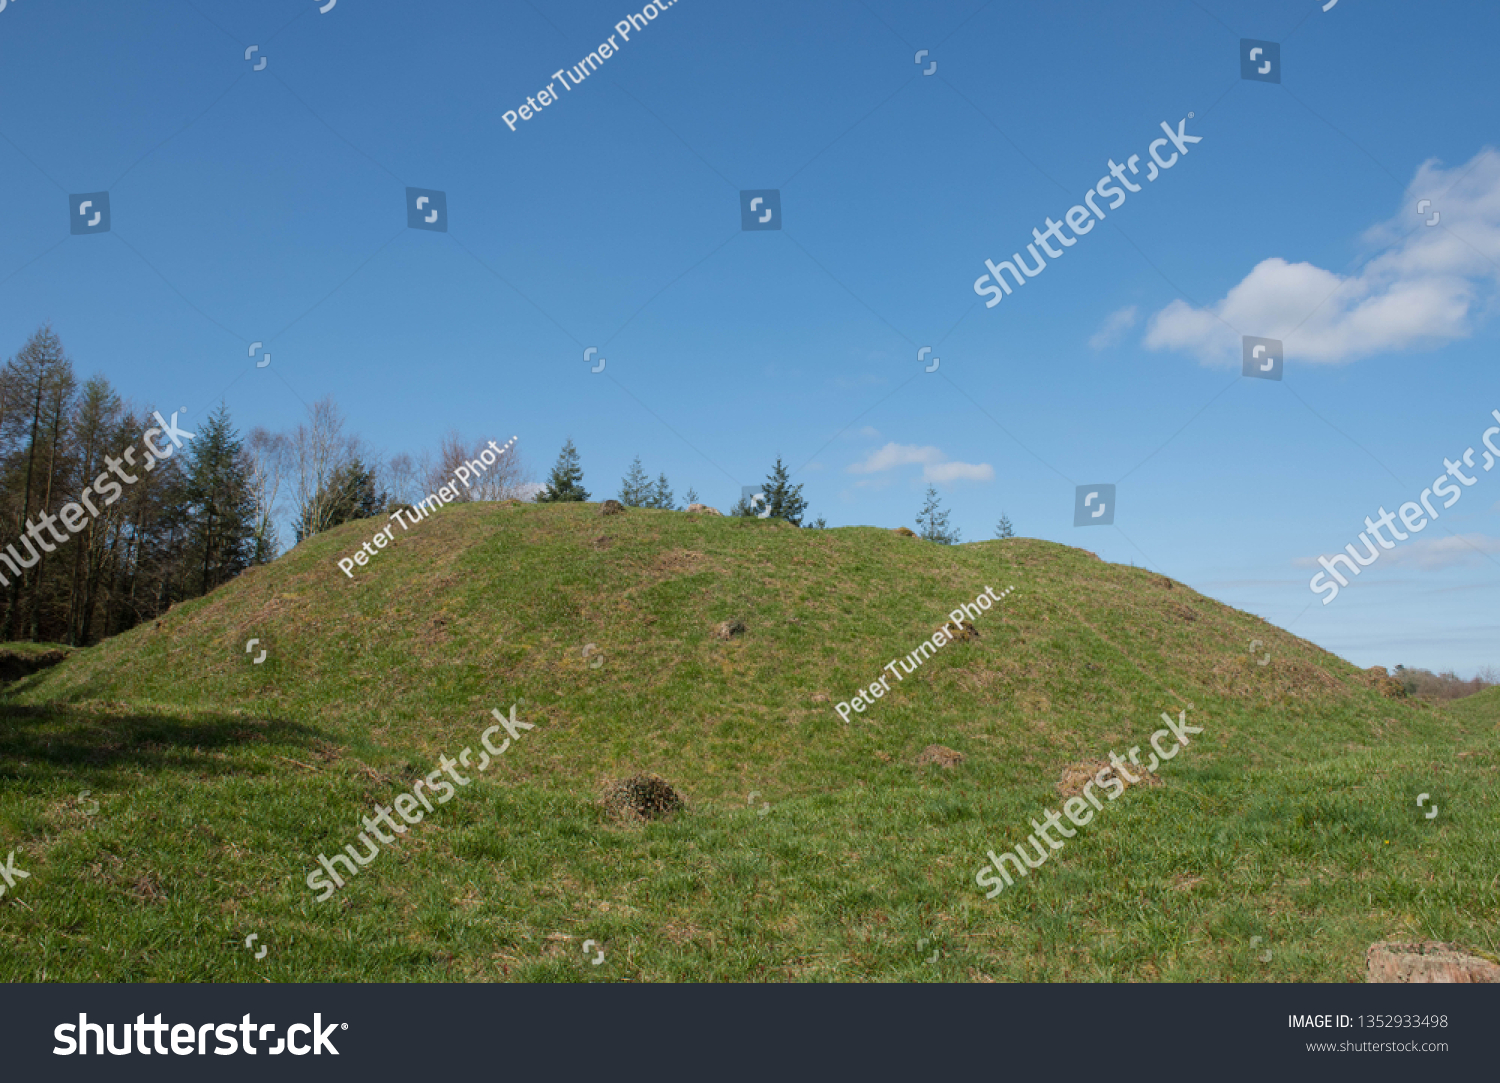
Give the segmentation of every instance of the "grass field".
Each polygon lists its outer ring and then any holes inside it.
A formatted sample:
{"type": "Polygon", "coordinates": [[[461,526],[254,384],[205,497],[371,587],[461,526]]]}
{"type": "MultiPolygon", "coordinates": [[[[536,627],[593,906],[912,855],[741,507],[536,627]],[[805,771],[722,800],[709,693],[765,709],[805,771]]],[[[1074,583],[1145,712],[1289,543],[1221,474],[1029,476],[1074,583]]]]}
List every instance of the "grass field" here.
{"type": "Polygon", "coordinates": [[[350,523],[164,617],[11,684],[0,708],[0,852],[29,874],[0,898],[0,978],[11,981],[1358,981],[1367,944],[1388,937],[1446,939],[1493,958],[1500,953],[1500,688],[1439,708],[1383,696],[1360,670],[1306,642],[1143,569],[1106,564],[1079,550],[1023,538],[943,548],[870,527],[804,532],[776,522],[640,510],[601,519],[597,505],[451,506],[397,540],[350,580],[336,568],[379,524],[350,523]],[[1203,731],[1161,772],[1163,785],[1132,787],[1046,863],[990,901],[974,880],[988,849],[1014,848],[1059,795],[1067,767],[1139,744],[1181,710],[1203,731]],[[304,881],[319,857],[355,843],[365,817],[469,746],[511,705],[534,729],[322,904],[304,881]],[[847,725],[833,710],[987,587],[1013,593],[975,622],[979,639],[950,644],[847,725]],[[684,811],[652,823],[615,822],[595,803],[602,783],[640,772],[661,774],[687,801],[684,811]],[[951,770],[914,762],[933,743],[964,754],[951,770]],[[713,626],[735,618],[747,631],[722,642],[713,626]]]}

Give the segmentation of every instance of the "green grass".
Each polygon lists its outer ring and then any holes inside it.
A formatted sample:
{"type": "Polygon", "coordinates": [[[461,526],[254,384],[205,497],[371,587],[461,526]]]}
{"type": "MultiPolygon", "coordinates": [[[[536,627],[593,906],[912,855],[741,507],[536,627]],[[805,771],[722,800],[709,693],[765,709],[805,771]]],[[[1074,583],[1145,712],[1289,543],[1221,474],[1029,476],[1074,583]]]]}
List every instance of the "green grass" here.
{"type": "Polygon", "coordinates": [[[800,532],[778,523],[639,510],[600,519],[596,505],[452,507],[403,535],[351,581],[336,567],[378,524],[351,523],[197,601],[12,685],[0,709],[0,849],[31,875],[0,899],[0,979],[33,981],[770,980],[1360,980],[1365,946],[1389,936],[1433,938],[1496,955],[1500,697],[1494,690],[1440,709],[1382,697],[1356,668],[1304,641],[1145,570],[1105,564],[1076,549],[1021,538],[942,548],[869,527],[800,532]],[[973,879],[986,851],[1019,844],[1031,818],[1063,803],[1055,785],[1068,765],[1145,744],[1164,710],[1205,729],[1165,768],[1163,786],[1131,788],[1033,874],[989,901],[973,879]],[[359,822],[492,726],[489,710],[522,700],[517,717],[535,723],[502,758],[322,904],[303,882],[318,857],[355,841],[359,822]],[[948,646],[847,726],[832,710],[988,586],[1016,591],[976,622],[980,639],[948,646]],[[643,771],[662,774],[688,802],[684,812],[652,824],[615,824],[593,803],[602,782],[643,771]],[[951,771],[913,763],[934,742],[967,756],[951,771]],[[747,633],[724,643],[711,630],[722,619],[744,620],[747,633]],[[1440,817],[1424,820],[1417,793],[1434,794],[1440,817]],[[583,940],[602,943],[607,961],[590,965],[583,940]],[[588,642],[604,652],[598,669],[581,656],[588,642]]]}

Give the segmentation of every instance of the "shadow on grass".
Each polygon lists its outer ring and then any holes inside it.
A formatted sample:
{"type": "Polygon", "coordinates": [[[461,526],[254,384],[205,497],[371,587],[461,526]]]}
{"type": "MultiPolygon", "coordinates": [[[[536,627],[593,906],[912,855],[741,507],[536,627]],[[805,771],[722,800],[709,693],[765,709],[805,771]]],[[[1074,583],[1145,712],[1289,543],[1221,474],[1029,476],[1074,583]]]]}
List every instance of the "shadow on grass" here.
{"type": "Polygon", "coordinates": [[[271,719],[261,720],[207,712],[194,712],[188,719],[127,709],[116,712],[103,705],[91,707],[60,704],[29,706],[0,703],[0,779],[21,780],[27,765],[45,765],[58,768],[111,769],[128,768],[146,772],[174,769],[221,774],[233,773],[237,769],[213,753],[251,746],[297,750],[310,747],[324,735],[303,725],[271,719]]]}

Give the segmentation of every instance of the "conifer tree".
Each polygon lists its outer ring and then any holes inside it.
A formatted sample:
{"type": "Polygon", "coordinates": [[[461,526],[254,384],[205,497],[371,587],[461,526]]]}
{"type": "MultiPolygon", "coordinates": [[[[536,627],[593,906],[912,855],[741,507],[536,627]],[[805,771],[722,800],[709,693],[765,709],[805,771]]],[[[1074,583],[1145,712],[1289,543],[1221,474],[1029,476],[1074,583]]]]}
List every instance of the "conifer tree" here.
{"type": "Polygon", "coordinates": [[[634,459],[629,471],[623,479],[617,500],[626,507],[640,507],[651,506],[652,493],[650,480],[643,468],[639,454],[634,459]]]}
{"type": "Polygon", "coordinates": [[[941,509],[941,505],[936,488],[930,484],[926,490],[924,507],[916,520],[919,536],[925,540],[947,545],[956,544],[960,539],[960,530],[948,526],[949,512],[941,509]]]}
{"type": "Polygon", "coordinates": [[[999,539],[1011,538],[1015,536],[1011,522],[1003,511],[1002,515],[996,528],[995,537],[999,539]]]}
{"type": "Polygon", "coordinates": [[[769,506],[770,514],[765,518],[779,518],[800,526],[807,507],[807,501],[801,496],[802,486],[790,484],[789,474],[778,454],[775,465],[761,489],[765,499],[753,502],[743,496],[731,511],[731,515],[761,517],[769,506]]]}
{"type": "MultiPolygon", "coordinates": [[[[373,517],[381,513],[389,501],[389,494],[378,488],[375,470],[365,464],[356,454],[332,472],[324,490],[319,492],[317,499],[310,506],[320,509],[324,531],[355,520],[373,517]]],[[[295,536],[298,543],[317,532],[308,517],[310,511],[305,511],[295,526],[295,536]]]]}
{"type": "Polygon", "coordinates": [[[535,498],[537,503],[564,502],[583,502],[589,499],[589,493],[582,488],[583,475],[577,450],[572,440],[568,438],[541,492],[535,498]]]}
{"type": "Polygon", "coordinates": [[[674,496],[664,472],[660,474],[645,506],[666,510],[676,510],[674,496]]]}
{"type": "Polygon", "coordinates": [[[224,404],[204,422],[187,448],[186,481],[183,487],[191,552],[196,570],[200,572],[199,592],[206,593],[248,567],[253,555],[256,513],[255,503],[246,483],[248,464],[242,442],[232,427],[224,404]]]}

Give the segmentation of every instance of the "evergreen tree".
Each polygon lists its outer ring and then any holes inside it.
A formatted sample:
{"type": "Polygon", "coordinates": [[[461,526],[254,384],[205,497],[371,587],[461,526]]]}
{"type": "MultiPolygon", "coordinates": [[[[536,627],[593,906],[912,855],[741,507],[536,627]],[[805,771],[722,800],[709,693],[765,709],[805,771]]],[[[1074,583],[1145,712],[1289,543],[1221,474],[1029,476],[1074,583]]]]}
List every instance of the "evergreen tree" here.
{"type": "Polygon", "coordinates": [[[373,517],[381,514],[389,501],[389,493],[379,488],[376,467],[366,465],[357,455],[335,473],[332,487],[337,495],[335,524],[373,517]]]}
{"type": "Polygon", "coordinates": [[[813,522],[803,524],[804,527],[810,529],[827,529],[826,519],[821,516],[813,522]]]}
{"type": "Polygon", "coordinates": [[[929,485],[926,491],[924,507],[916,520],[919,536],[925,540],[932,541],[947,545],[956,544],[961,539],[959,530],[948,526],[949,512],[942,510],[936,487],[929,485]]]}
{"type": "Polygon", "coordinates": [[[564,502],[583,502],[589,500],[589,493],[582,488],[583,475],[577,450],[572,440],[568,438],[549,476],[546,484],[535,498],[537,503],[564,502]]]}
{"type": "Polygon", "coordinates": [[[687,505],[691,505],[699,502],[699,497],[695,490],[691,487],[689,487],[684,498],[685,504],[687,505]]]}
{"type": "MultiPolygon", "coordinates": [[[[325,487],[310,506],[321,509],[324,531],[348,522],[380,515],[389,501],[389,494],[378,487],[376,471],[355,456],[333,470],[325,487]]],[[[298,543],[317,532],[305,512],[295,525],[295,536],[298,543]]]]}
{"type": "Polygon", "coordinates": [[[677,510],[672,490],[664,473],[660,473],[654,488],[645,506],[666,510],[677,510]]]}
{"type": "Polygon", "coordinates": [[[770,512],[768,518],[779,518],[800,526],[807,507],[807,502],[801,495],[802,485],[792,485],[784,465],[778,454],[775,466],[761,489],[765,500],[752,502],[743,496],[731,511],[731,515],[757,517],[762,516],[768,505],[770,512]]]}
{"type": "Polygon", "coordinates": [[[197,590],[205,594],[248,567],[254,554],[254,537],[256,530],[256,507],[246,482],[249,466],[242,442],[230,424],[227,407],[223,405],[207,419],[187,448],[186,478],[183,489],[189,546],[195,569],[201,569],[197,590]]]}
{"type": "Polygon", "coordinates": [[[1002,515],[996,527],[995,537],[1000,539],[1011,538],[1015,536],[1012,525],[1007,516],[1002,511],[1002,515]]]}
{"type": "Polygon", "coordinates": [[[652,494],[650,480],[644,471],[639,454],[634,460],[628,473],[622,480],[621,488],[617,498],[620,503],[627,507],[642,507],[651,506],[652,494]]]}

